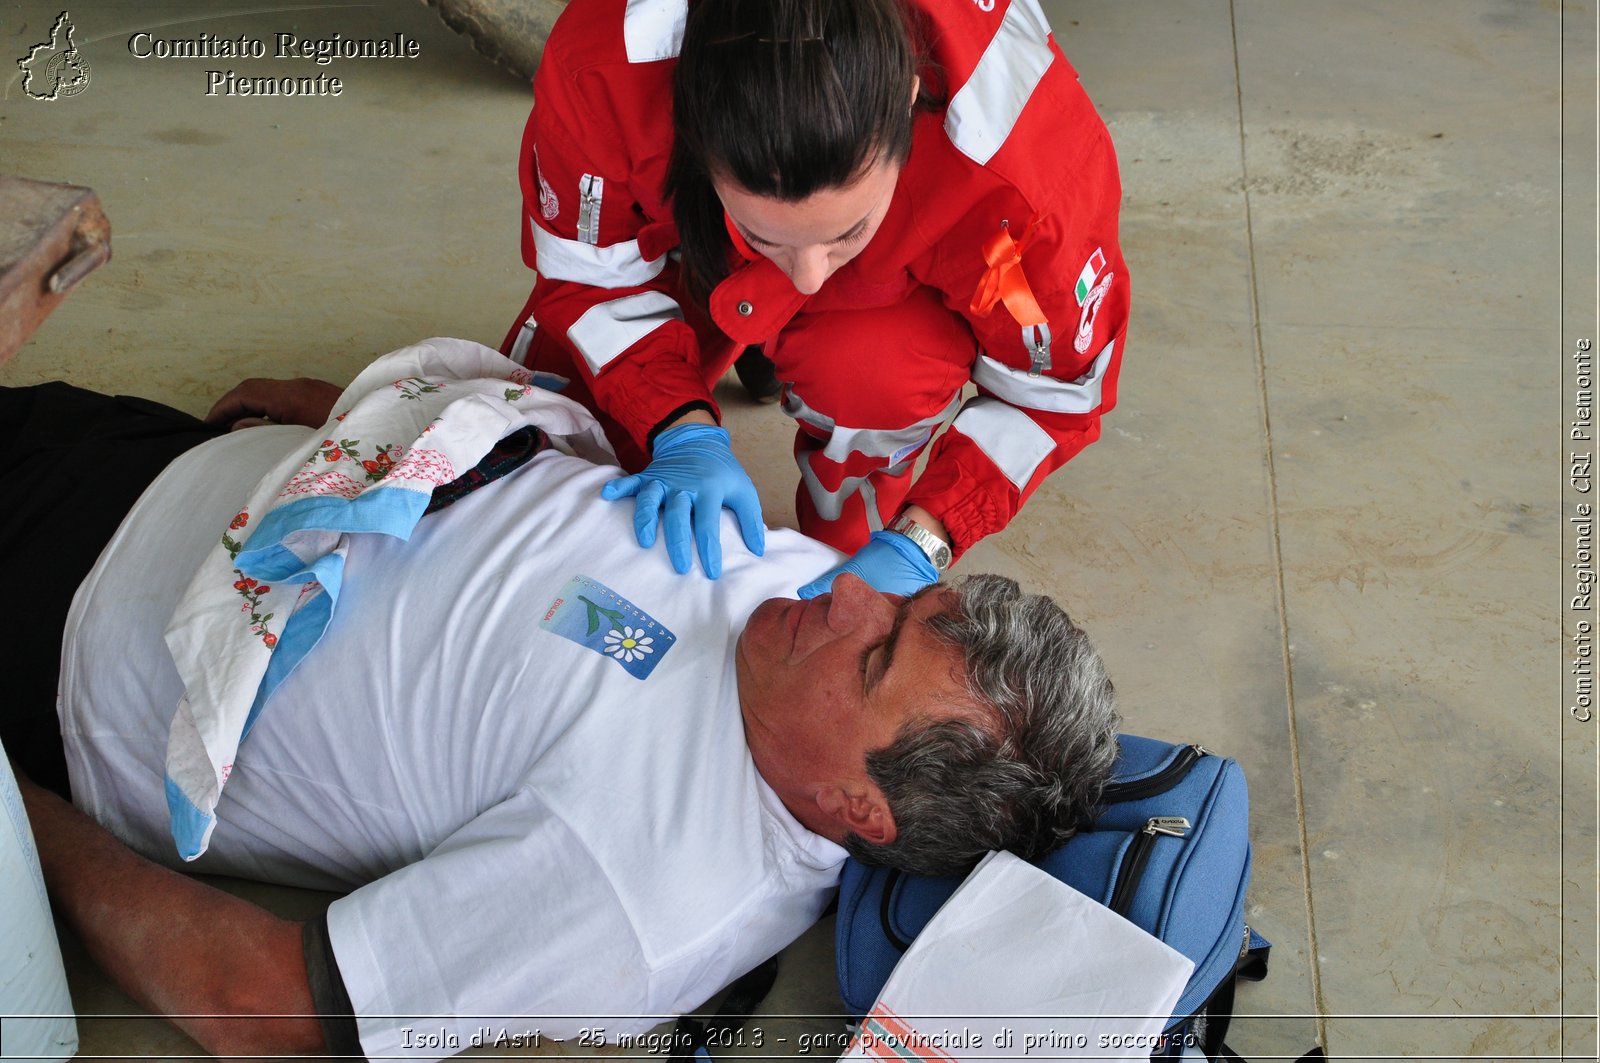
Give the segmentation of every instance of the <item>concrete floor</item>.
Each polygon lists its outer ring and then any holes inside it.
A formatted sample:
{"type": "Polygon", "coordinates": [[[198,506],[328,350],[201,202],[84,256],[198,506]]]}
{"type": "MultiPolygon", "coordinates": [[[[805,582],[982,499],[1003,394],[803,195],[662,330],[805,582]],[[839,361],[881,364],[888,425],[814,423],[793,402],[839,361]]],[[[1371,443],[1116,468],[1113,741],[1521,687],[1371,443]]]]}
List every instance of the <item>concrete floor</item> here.
{"type": "MultiPolygon", "coordinates": [[[[1572,345],[1595,334],[1595,5],[1531,0],[1044,0],[1058,35],[1116,136],[1125,176],[1124,244],[1137,289],[1119,401],[1102,441],[1052,480],[1007,532],[974,548],[963,568],[1008,572],[1070,604],[1107,656],[1131,731],[1203,743],[1243,761],[1254,793],[1255,876],[1247,915],[1275,944],[1270,979],[1242,990],[1232,1042],[1248,1058],[1292,1057],[1319,1041],[1335,1059],[1595,1059],[1596,726],[1569,717],[1572,545],[1565,520],[1572,345]]],[[[438,333],[497,344],[530,284],[519,258],[515,154],[529,96],[411,1],[222,14],[193,0],[72,7],[92,83],[81,95],[49,103],[25,99],[13,74],[0,101],[0,172],[92,185],[113,222],[115,259],[83,285],[0,375],[7,386],[53,378],[150,396],[198,412],[242,376],[312,374],[343,381],[374,355],[438,333]],[[207,99],[203,61],[133,59],[125,42],[137,31],[417,37],[418,60],[335,64],[341,98],[207,99]]],[[[793,522],[786,424],[727,391],[728,420],[776,523],[793,522]]],[[[794,950],[773,1013],[834,1011],[830,942],[823,927],[794,950]]],[[[195,1048],[163,1023],[124,1017],[82,1021],[84,1054],[186,1055],[195,1048]]],[[[60,0],[0,1],[0,54],[10,60],[47,35],[60,0]]],[[[81,1013],[137,1013],[68,942],[69,973],[81,1013]]],[[[294,915],[326,899],[247,886],[242,891],[294,915]]],[[[253,74],[309,72],[309,65],[267,60],[235,65],[253,74]]]]}

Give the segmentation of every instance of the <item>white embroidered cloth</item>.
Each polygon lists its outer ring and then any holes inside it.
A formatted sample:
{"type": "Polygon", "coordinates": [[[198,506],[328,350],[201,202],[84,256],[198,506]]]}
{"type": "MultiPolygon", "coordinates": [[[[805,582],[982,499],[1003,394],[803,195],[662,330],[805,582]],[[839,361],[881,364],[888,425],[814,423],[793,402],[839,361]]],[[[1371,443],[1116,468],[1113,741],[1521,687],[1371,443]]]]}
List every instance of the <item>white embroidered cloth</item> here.
{"type": "Polygon", "coordinates": [[[606,463],[615,460],[594,418],[575,403],[535,384],[534,375],[486,346],[438,337],[381,357],[361,372],[334,405],[335,415],[313,438],[315,444],[288,457],[260,480],[196,574],[174,612],[164,636],[186,689],[171,726],[166,765],[166,793],[174,839],[181,857],[192,861],[206,850],[216,821],[214,813],[241,744],[274,689],[318,641],[338,601],[349,535],[379,533],[407,540],[435,490],[470,469],[503,437],[527,425],[538,425],[560,449],[606,463]]]}

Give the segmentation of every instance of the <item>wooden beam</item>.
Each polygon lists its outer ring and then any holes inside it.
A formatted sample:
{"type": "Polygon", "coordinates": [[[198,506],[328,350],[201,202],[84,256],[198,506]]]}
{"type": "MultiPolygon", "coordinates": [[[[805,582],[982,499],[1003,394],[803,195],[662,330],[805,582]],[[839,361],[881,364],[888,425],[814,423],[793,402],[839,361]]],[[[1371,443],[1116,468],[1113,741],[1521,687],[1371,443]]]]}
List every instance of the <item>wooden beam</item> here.
{"type": "Polygon", "coordinates": [[[111,257],[110,227],[95,193],[87,188],[0,175],[0,366],[5,363],[79,282],[111,257]]]}

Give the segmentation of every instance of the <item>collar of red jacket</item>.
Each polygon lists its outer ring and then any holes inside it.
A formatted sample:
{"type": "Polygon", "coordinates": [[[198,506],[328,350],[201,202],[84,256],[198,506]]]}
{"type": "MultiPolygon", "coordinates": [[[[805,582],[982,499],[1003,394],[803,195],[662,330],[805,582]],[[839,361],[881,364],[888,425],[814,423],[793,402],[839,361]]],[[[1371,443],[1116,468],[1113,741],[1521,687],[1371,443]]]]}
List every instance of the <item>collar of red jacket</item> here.
{"type": "Polygon", "coordinates": [[[723,332],[738,343],[752,345],[770,341],[787,324],[809,297],[796,289],[788,275],[769,259],[762,257],[737,269],[720,283],[711,294],[709,308],[714,321],[723,332]]]}

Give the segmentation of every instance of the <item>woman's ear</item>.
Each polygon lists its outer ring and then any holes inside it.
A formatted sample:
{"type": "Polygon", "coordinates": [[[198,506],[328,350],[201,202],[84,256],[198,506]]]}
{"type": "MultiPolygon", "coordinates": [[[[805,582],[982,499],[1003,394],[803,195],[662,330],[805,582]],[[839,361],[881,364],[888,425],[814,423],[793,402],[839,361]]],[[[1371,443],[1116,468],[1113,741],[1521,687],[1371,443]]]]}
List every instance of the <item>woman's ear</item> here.
{"type": "Polygon", "coordinates": [[[914,74],[912,78],[910,98],[910,107],[914,111],[920,88],[920,77],[914,74]]]}

